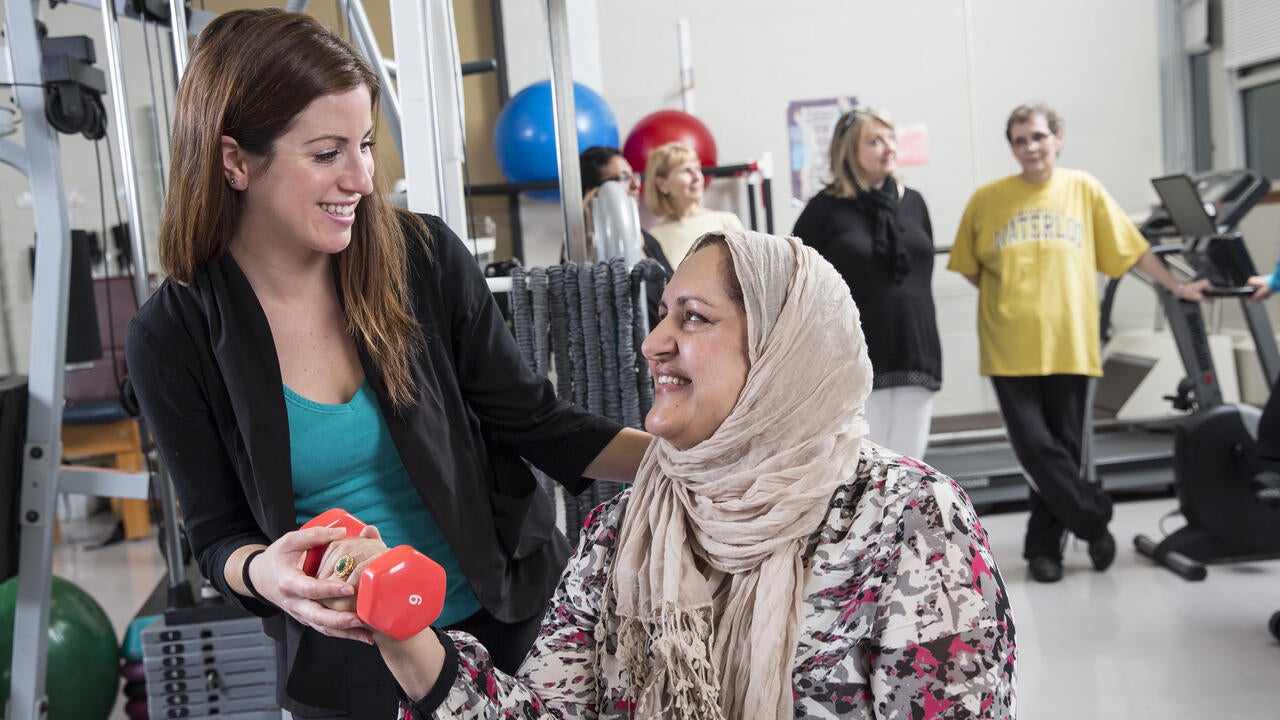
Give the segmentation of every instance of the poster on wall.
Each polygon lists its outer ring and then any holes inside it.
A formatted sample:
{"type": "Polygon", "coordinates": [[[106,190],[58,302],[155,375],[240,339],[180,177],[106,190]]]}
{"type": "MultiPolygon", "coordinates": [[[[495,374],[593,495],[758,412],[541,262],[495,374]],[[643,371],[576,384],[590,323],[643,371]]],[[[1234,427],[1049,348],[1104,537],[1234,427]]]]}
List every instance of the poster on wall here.
{"type": "Polygon", "coordinates": [[[899,126],[895,129],[895,137],[897,141],[897,163],[901,167],[926,165],[929,161],[929,139],[927,126],[923,124],[915,124],[911,125],[899,126]]]}
{"type": "Polygon", "coordinates": [[[803,207],[810,197],[823,188],[829,179],[828,155],[830,141],[837,121],[843,114],[857,104],[857,97],[851,97],[793,101],[788,103],[787,118],[791,160],[791,201],[796,208],[803,207]]]}

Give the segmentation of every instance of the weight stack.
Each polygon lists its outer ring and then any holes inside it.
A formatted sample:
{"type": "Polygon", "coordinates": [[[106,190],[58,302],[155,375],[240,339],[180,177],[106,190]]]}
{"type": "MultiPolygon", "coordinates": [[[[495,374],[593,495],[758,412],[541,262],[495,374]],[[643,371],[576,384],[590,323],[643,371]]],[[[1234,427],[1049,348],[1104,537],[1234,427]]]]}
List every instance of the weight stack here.
{"type": "Polygon", "coordinates": [[[149,715],[151,720],[216,717],[222,720],[280,720],[280,708],[276,698],[276,668],[274,642],[263,632],[260,619],[246,615],[171,625],[162,617],[143,630],[142,639],[149,715]]]}

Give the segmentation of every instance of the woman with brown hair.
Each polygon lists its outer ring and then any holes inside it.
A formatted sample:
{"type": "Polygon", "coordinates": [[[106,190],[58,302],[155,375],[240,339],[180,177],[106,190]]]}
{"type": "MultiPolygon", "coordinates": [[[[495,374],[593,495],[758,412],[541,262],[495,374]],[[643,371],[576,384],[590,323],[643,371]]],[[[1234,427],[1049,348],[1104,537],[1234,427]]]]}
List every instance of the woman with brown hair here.
{"type": "MultiPolygon", "coordinates": [[[[161,262],[170,277],[139,312],[128,332],[128,362],[139,402],[173,479],[189,536],[204,575],[224,594],[258,616],[278,643],[280,703],[298,717],[394,717],[393,681],[355,614],[324,606],[352,592],[344,582],[311,578],[300,570],[305,551],[337,539],[331,529],[298,530],[301,523],[338,505],[379,528],[382,537],[430,552],[449,573],[443,623],[488,638],[496,661],[511,668],[526,652],[569,551],[554,525],[551,507],[521,459],[525,458],[575,491],[590,477],[630,482],[649,438],[556,400],[552,387],[525,367],[478,268],[456,236],[438,218],[413,216],[388,205],[373,167],[374,115],[380,88],[376,75],[346,42],[308,16],[271,9],[224,13],[199,34],[178,94],[171,169],[160,240],[161,262]]],[[[331,572],[345,539],[331,547],[320,573],[331,572]]]]}

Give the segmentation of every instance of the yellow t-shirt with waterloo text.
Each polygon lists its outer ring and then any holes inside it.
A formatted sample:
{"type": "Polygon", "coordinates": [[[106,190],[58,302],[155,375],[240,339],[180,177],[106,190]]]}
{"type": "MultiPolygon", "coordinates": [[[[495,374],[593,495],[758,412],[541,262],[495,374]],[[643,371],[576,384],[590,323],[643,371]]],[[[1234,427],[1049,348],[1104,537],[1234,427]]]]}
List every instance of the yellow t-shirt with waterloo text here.
{"type": "Polygon", "coordinates": [[[965,275],[979,275],[979,310],[980,372],[986,376],[1039,376],[1055,374],[1101,375],[1097,272],[1116,278],[1128,271],[1150,246],[1096,178],[1085,172],[1058,168],[1049,181],[1037,185],[1015,175],[981,186],[969,200],[952,248],[948,268],[965,275]]]}

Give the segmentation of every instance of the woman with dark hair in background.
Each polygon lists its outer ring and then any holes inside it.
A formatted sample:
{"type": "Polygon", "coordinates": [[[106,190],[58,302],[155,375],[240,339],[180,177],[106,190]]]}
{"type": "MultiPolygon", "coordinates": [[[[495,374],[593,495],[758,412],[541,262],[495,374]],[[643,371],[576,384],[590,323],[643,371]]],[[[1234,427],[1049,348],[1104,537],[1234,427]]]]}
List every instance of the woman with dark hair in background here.
{"type": "Polygon", "coordinates": [[[929,435],[934,393],[941,384],[941,352],[931,286],[934,257],[934,245],[928,208],[919,192],[899,184],[895,179],[897,146],[894,126],[887,114],[873,108],[855,108],[839,118],[829,149],[831,184],[811,199],[795,223],[793,233],[829,260],[845,279],[861,314],[874,373],[874,388],[865,405],[872,441],[913,458],[923,458],[929,435]]]}
{"type": "MultiPolygon", "coordinates": [[[[605,182],[618,182],[623,184],[629,196],[638,202],[640,194],[640,176],[636,174],[627,160],[617,148],[605,146],[592,146],[580,154],[580,169],[588,231],[592,227],[590,202],[605,182]]],[[[643,256],[657,261],[662,267],[668,280],[672,275],[672,267],[659,242],[649,232],[642,229],[641,234],[643,256]]],[[[665,280],[647,280],[645,286],[650,330],[658,323],[657,307],[665,280]]]]}
{"type": "Polygon", "coordinates": [[[305,576],[300,563],[306,550],[334,541],[319,574],[329,576],[346,543],[326,527],[299,531],[299,525],[338,505],[380,529],[382,538],[428,551],[446,569],[448,580],[442,624],[486,638],[497,664],[513,669],[530,645],[570,550],[522,456],[572,489],[584,487],[583,476],[630,482],[650,438],[557,400],[552,387],[526,369],[478,268],[457,237],[437,218],[422,218],[390,207],[373,167],[374,117],[380,86],[376,75],[346,41],[307,16],[268,9],[223,13],[199,34],[178,93],[169,188],[161,227],[160,260],[170,277],[139,312],[129,329],[127,355],[139,402],[172,478],[201,571],[222,594],[264,619],[264,628],[277,642],[279,700],[298,717],[393,718],[395,683],[355,613],[331,610],[323,604],[352,594],[347,583],[305,576]]]}

